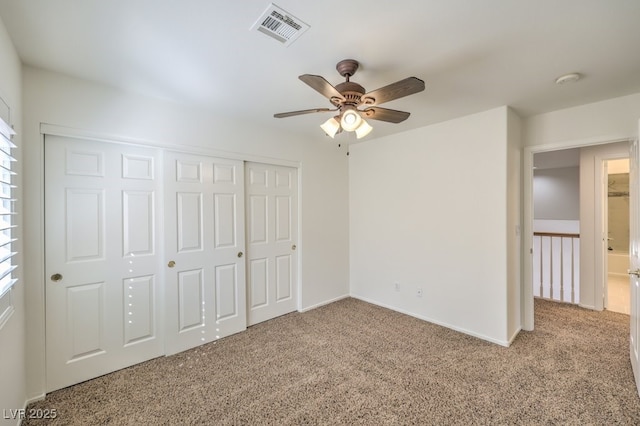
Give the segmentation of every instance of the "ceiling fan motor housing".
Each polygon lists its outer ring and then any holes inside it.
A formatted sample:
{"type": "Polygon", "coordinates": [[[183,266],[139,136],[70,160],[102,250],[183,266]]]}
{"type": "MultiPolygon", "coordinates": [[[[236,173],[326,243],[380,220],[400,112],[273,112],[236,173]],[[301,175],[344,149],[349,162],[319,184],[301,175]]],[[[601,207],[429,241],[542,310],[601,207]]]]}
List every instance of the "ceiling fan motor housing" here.
{"type": "Polygon", "coordinates": [[[366,93],[364,87],[354,82],[347,81],[339,84],[335,87],[338,92],[344,97],[344,101],[340,100],[331,100],[335,106],[348,105],[358,106],[361,102],[361,97],[366,93]]]}

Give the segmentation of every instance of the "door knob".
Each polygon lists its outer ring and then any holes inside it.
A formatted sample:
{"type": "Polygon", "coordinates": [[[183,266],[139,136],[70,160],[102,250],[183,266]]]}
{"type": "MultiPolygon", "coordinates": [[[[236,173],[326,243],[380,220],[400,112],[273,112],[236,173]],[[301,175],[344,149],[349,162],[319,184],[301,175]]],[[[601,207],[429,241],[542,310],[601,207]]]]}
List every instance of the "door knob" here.
{"type": "Polygon", "coordinates": [[[629,270],[628,269],[628,273],[629,275],[633,275],[637,277],[640,277],[640,269],[637,269],[633,271],[629,270]]]}
{"type": "Polygon", "coordinates": [[[243,252],[238,252],[237,257],[240,258],[243,256],[243,252]]]}
{"type": "Polygon", "coordinates": [[[168,262],[168,266],[169,268],[173,268],[175,265],[175,261],[172,260],[168,262]]]}
{"type": "Polygon", "coordinates": [[[296,250],[297,247],[294,243],[291,247],[292,250],[296,250]]]}
{"type": "Polygon", "coordinates": [[[54,274],[50,276],[51,280],[55,282],[61,281],[63,277],[61,274],[57,273],[54,274]]]}

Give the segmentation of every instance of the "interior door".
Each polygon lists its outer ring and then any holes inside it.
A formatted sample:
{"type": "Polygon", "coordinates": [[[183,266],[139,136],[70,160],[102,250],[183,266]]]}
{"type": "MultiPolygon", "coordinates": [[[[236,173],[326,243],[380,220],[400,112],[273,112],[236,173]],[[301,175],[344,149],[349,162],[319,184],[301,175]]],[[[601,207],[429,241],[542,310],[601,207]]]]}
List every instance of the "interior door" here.
{"type": "Polygon", "coordinates": [[[45,137],[45,189],[46,311],[47,391],[58,389],[161,355],[163,351],[163,335],[158,313],[160,292],[159,287],[162,281],[158,241],[158,217],[159,165],[158,154],[154,149],[52,136],[45,137]]]}
{"type": "Polygon", "coordinates": [[[297,206],[297,169],[294,168],[256,163],[247,163],[245,167],[246,179],[248,264],[248,321],[251,325],[297,310],[297,242],[298,213],[297,206]]]}
{"type": "Polygon", "coordinates": [[[166,353],[171,354],[215,340],[246,329],[246,318],[244,206],[244,175],[242,162],[173,152],[166,152],[165,157],[165,204],[166,230],[165,243],[166,265],[166,290],[165,297],[167,318],[166,353]]]}
{"type": "Polygon", "coordinates": [[[639,314],[640,304],[640,206],[640,175],[639,171],[640,159],[640,152],[637,139],[631,143],[629,163],[630,169],[629,179],[630,183],[629,187],[630,191],[630,247],[629,247],[630,259],[630,357],[637,388],[640,395],[640,318],[639,314]]]}

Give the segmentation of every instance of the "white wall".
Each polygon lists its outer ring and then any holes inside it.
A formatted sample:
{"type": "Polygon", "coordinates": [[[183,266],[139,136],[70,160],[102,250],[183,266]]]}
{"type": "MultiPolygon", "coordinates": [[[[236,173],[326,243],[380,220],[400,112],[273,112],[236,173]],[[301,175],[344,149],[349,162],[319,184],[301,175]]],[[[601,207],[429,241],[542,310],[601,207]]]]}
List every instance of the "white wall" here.
{"type": "Polygon", "coordinates": [[[28,390],[30,396],[37,396],[44,391],[44,372],[43,263],[42,242],[43,228],[42,183],[43,169],[41,123],[112,135],[193,149],[215,150],[218,155],[229,153],[252,159],[267,158],[297,162],[301,165],[301,206],[300,241],[302,310],[349,295],[348,270],[348,217],[347,158],[344,151],[323,140],[304,140],[292,134],[286,135],[268,128],[259,128],[232,120],[219,112],[190,108],[164,101],[150,99],[46,71],[24,67],[24,101],[25,153],[28,170],[25,205],[26,217],[29,290],[26,297],[29,303],[28,390]]]}
{"type": "Polygon", "coordinates": [[[534,219],[539,220],[578,220],[580,215],[580,167],[561,167],[563,168],[541,169],[534,170],[533,186],[534,206],[534,219]]]}
{"type": "Polygon", "coordinates": [[[638,120],[640,116],[640,93],[630,95],[565,109],[530,117],[524,121],[523,134],[525,146],[534,147],[572,148],[581,145],[606,142],[638,135],[638,120]]]}
{"type": "MultiPolygon", "coordinates": [[[[507,122],[508,108],[501,108],[355,145],[351,149],[349,164],[350,206],[350,250],[351,292],[353,296],[403,312],[504,345],[508,344],[508,294],[507,251],[508,241],[515,237],[515,229],[508,233],[507,224],[519,220],[519,213],[510,212],[514,219],[508,222],[508,184],[519,182],[519,155],[511,178],[508,182],[507,122]],[[422,297],[415,296],[419,287],[424,291],[422,297]],[[399,282],[400,291],[395,291],[393,282],[399,282]]],[[[519,277],[519,270],[512,273],[519,277]]]]}
{"type": "MultiPolygon", "coordinates": [[[[15,310],[12,315],[0,330],[0,408],[5,409],[10,413],[10,408],[14,410],[24,408],[26,400],[26,395],[25,336],[25,310],[24,297],[25,281],[23,277],[23,268],[21,267],[15,273],[19,280],[11,292],[12,301],[15,310]]],[[[13,139],[19,147],[14,154],[21,160],[22,131],[21,66],[20,61],[3,24],[0,19],[0,97],[9,105],[11,114],[11,123],[19,135],[13,139]]],[[[0,416],[0,425],[11,425],[19,423],[17,419],[11,419],[11,414],[0,416]]],[[[18,162],[18,198],[22,187],[21,166],[18,162]]],[[[20,253],[16,259],[21,266],[24,258],[21,253],[22,243],[17,243],[16,248],[20,253]]],[[[18,212],[23,211],[23,207],[19,201],[16,207],[18,212]]],[[[21,227],[16,231],[21,239],[21,227]]],[[[18,225],[21,225],[21,217],[17,217],[18,225]]]]}

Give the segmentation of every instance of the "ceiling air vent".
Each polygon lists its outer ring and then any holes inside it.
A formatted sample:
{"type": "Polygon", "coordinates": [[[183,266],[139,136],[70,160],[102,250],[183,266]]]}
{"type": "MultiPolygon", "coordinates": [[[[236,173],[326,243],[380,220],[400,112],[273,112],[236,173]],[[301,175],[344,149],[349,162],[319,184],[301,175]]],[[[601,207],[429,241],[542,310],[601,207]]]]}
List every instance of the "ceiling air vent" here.
{"type": "Polygon", "coordinates": [[[277,40],[286,46],[290,45],[306,31],[310,28],[308,24],[306,24],[274,4],[270,4],[269,6],[251,28],[263,33],[277,40]]]}

